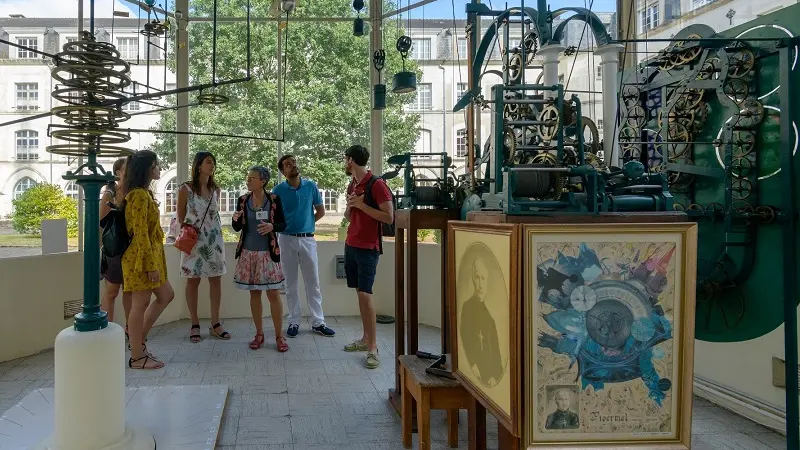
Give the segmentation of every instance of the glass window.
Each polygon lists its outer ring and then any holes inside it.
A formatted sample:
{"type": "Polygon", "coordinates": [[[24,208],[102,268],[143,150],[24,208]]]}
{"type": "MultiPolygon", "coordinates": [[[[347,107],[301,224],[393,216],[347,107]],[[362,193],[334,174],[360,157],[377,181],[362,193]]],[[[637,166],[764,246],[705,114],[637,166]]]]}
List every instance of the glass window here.
{"type": "Polygon", "coordinates": [[[16,97],[16,110],[36,110],[39,108],[38,103],[38,83],[15,83],[16,97]]]}
{"type": "Polygon", "coordinates": [[[658,4],[654,4],[656,5],[649,6],[640,12],[640,32],[644,32],[659,26],[658,4]]]}
{"type": "Polygon", "coordinates": [[[66,186],[64,190],[65,195],[76,200],[78,199],[79,194],[78,187],[74,181],[70,181],[66,186]]]}
{"type": "Polygon", "coordinates": [[[177,209],[177,190],[178,186],[176,178],[172,178],[167,184],[165,188],[165,202],[164,209],[165,213],[174,213],[177,209]]]}
{"type": "Polygon", "coordinates": [[[15,132],[15,152],[17,160],[38,160],[38,148],[39,144],[37,131],[29,130],[23,130],[15,132]]]}
{"type": "Polygon", "coordinates": [[[417,87],[415,100],[413,104],[412,103],[412,108],[418,110],[428,110],[432,109],[432,85],[429,83],[418,83],[417,87]]]}
{"type": "Polygon", "coordinates": [[[338,211],[338,201],[339,193],[335,191],[331,190],[319,190],[322,198],[325,211],[334,213],[338,211]]]}
{"type": "Polygon", "coordinates": [[[468,86],[468,83],[459,82],[458,84],[457,82],[456,95],[456,101],[460,99],[467,90],[468,86]]]}
{"type": "Polygon", "coordinates": [[[455,157],[461,158],[466,157],[467,153],[467,133],[465,129],[459,129],[456,134],[456,143],[455,147],[456,151],[455,157]]]}
{"type": "Polygon", "coordinates": [[[468,54],[467,39],[465,38],[459,38],[457,43],[458,47],[457,45],[458,58],[466,60],[468,54]]]}
{"type": "Polygon", "coordinates": [[[431,38],[418,38],[416,39],[412,39],[412,46],[410,52],[410,58],[416,60],[427,60],[431,59],[431,38]]]}
{"type": "Polygon", "coordinates": [[[13,197],[14,200],[18,199],[24,192],[33,187],[37,184],[34,180],[28,177],[25,177],[18,181],[14,188],[13,197]]]}
{"type": "Polygon", "coordinates": [[[136,60],[138,57],[138,38],[117,38],[117,48],[121,55],[121,59],[126,60],[136,60]]]}
{"type": "MultiPolygon", "coordinates": [[[[16,41],[17,45],[24,46],[30,48],[34,50],[38,50],[38,38],[31,37],[29,38],[17,38],[16,41]]],[[[17,57],[20,59],[36,59],[37,55],[36,53],[27,49],[17,48],[17,57]]]]}

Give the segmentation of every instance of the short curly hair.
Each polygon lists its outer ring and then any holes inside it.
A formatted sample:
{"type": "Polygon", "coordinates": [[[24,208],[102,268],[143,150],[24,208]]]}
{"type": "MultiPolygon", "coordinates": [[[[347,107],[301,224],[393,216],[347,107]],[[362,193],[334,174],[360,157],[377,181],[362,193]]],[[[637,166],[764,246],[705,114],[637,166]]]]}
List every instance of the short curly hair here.
{"type": "Polygon", "coordinates": [[[344,152],[345,156],[353,159],[354,163],[361,167],[366,166],[369,158],[369,153],[367,149],[363,146],[357,144],[350,147],[344,152]]]}
{"type": "Polygon", "coordinates": [[[268,168],[263,166],[254,166],[249,169],[250,172],[255,172],[259,174],[259,177],[262,182],[262,187],[266,187],[267,184],[270,180],[270,172],[268,168]]]}

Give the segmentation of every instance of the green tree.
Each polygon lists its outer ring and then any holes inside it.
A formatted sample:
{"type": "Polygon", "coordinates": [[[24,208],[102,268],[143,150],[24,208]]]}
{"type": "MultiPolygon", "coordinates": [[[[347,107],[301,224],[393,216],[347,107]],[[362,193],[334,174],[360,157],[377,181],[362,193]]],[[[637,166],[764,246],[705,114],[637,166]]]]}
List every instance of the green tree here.
{"type": "Polygon", "coordinates": [[[13,210],[11,217],[14,230],[22,234],[41,235],[41,224],[42,220],[66,219],[69,237],[76,237],[78,232],[77,201],[65,195],[59,186],[45,183],[41,183],[27,190],[16,199],[12,200],[13,210]]]}
{"type": "MultiPolygon", "coordinates": [[[[367,21],[364,37],[352,36],[352,22],[294,22],[290,19],[282,48],[286,51],[284,137],[283,152],[295,154],[305,176],[313,178],[322,189],[343,190],[347,180],[342,168],[342,152],[348,146],[358,142],[368,147],[371,103],[369,25],[367,21]]],[[[218,106],[205,105],[191,108],[190,115],[190,131],[279,138],[277,113],[278,95],[277,22],[260,22],[252,25],[252,82],[219,87],[215,92],[231,97],[230,103],[218,106]]],[[[391,77],[402,68],[402,60],[394,45],[402,32],[391,20],[384,25],[384,46],[386,53],[384,81],[388,88],[386,108],[384,112],[384,156],[411,151],[418,136],[419,115],[403,113],[402,105],[413,100],[414,94],[391,94],[391,77]]],[[[258,163],[275,170],[276,142],[213,137],[192,136],[190,140],[191,152],[205,150],[213,152],[218,160],[217,179],[224,187],[235,188],[243,184],[246,168],[258,163]]],[[[241,78],[246,65],[246,23],[222,23],[217,28],[217,79],[222,80],[241,78]]],[[[212,27],[210,23],[193,23],[190,28],[190,79],[192,84],[210,83],[212,68],[212,27]]],[[[302,0],[292,16],[335,17],[356,17],[349,1],[329,0],[302,0]]],[[[175,163],[176,140],[174,135],[159,134],[153,148],[167,164],[175,163]]],[[[218,2],[218,17],[242,17],[245,3],[241,0],[218,2]]],[[[252,17],[268,17],[271,0],[252,1],[252,17]]],[[[212,0],[192,1],[194,15],[212,15],[212,0]]],[[[175,111],[162,112],[157,128],[175,130],[175,111]]],[[[406,61],[407,70],[418,70],[414,62],[406,61]]],[[[395,10],[394,4],[386,2],[385,10],[395,10]]],[[[170,59],[174,68],[174,52],[170,59]]]]}

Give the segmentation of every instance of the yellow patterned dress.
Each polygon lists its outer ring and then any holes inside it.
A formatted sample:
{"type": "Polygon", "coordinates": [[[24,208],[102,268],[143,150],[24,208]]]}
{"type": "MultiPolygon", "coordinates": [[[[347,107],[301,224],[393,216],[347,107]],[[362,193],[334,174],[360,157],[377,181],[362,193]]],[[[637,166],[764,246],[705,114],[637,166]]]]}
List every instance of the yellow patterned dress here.
{"type": "Polygon", "coordinates": [[[125,216],[127,231],[133,237],[130,245],[122,257],[122,266],[124,282],[123,286],[124,292],[143,291],[157,288],[166,282],[167,278],[166,261],[164,249],[164,235],[160,223],[160,213],[157,205],[149,192],[140,188],[136,188],[126,195],[125,216]],[[148,277],[147,272],[158,271],[160,276],[158,282],[151,282],[148,277]]]}

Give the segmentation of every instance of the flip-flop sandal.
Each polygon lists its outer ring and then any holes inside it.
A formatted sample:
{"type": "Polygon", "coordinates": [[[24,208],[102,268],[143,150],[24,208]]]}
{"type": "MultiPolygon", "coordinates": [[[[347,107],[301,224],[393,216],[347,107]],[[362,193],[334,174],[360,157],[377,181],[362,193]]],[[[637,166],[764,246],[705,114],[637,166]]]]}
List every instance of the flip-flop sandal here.
{"type": "Polygon", "coordinates": [[[225,340],[229,340],[231,337],[230,333],[224,330],[220,333],[215,330],[218,328],[222,328],[221,324],[217,323],[210,327],[209,330],[210,335],[218,339],[225,340]]]}
{"type": "Polygon", "coordinates": [[[137,359],[129,358],[128,364],[130,369],[147,370],[156,370],[164,367],[165,364],[149,356],[146,355],[137,359]],[[147,364],[150,359],[157,363],[155,367],[148,367],[147,364]],[[133,364],[138,362],[144,360],[141,366],[134,366],[133,364]]]}
{"type": "Polygon", "coordinates": [[[254,350],[261,348],[265,341],[263,333],[256,333],[254,340],[249,343],[249,347],[254,350]]]}
{"type": "Polygon", "coordinates": [[[276,340],[276,346],[278,351],[282,353],[283,352],[289,351],[289,347],[284,337],[277,337],[276,340]]]}
{"type": "Polygon", "coordinates": [[[193,343],[198,343],[201,341],[200,328],[199,324],[197,325],[192,325],[190,331],[190,341],[193,343]],[[195,335],[195,330],[197,330],[196,334],[195,335]]]}

